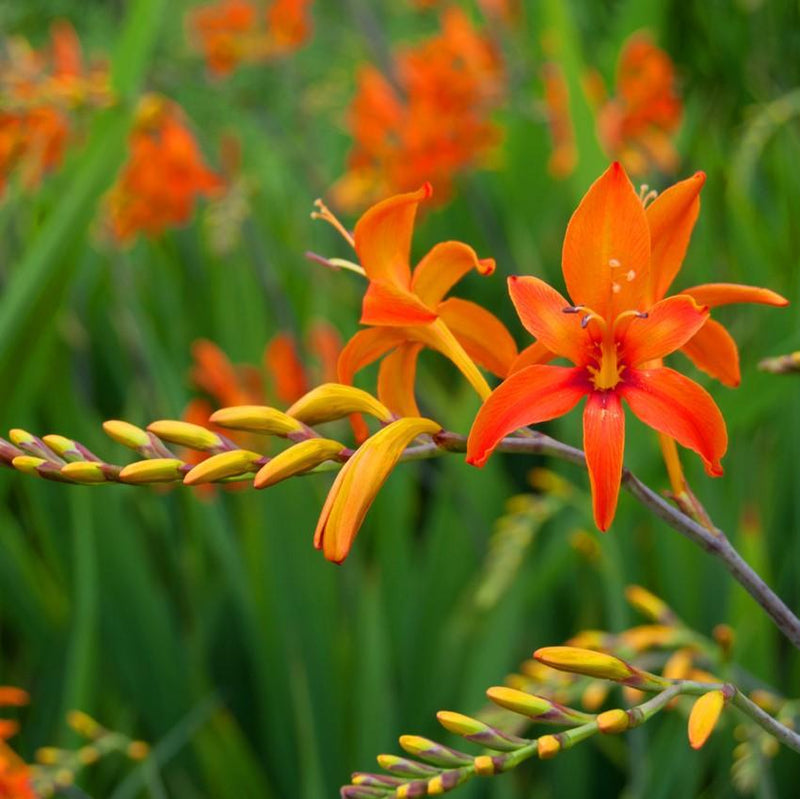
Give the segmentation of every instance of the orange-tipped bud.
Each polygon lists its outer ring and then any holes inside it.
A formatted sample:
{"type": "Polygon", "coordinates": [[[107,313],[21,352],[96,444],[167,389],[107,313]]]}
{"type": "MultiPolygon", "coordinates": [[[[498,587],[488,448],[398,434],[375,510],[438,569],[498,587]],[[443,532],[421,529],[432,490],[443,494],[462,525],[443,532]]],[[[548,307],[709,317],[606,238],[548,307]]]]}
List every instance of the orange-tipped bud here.
{"type": "Polygon", "coordinates": [[[72,460],[83,461],[84,457],[77,447],[75,442],[63,436],[55,434],[50,434],[42,437],[42,441],[54,452],[60,457],[66,460],[72,460]]]}
{"type": "Polygon", "coordinates": [[[61,473],[66,477],[78,483],[87,484],[98,484],[106,482],[106,476],[100,464],[94,462],[84,461],[76,461],[65,465],[61,469],[61,473]]]}
{"type": "Polygon", "coordinates": [[[146,432],[140,428],[127,422],[119,420],[108,420],[102,424],[104,432],[115,441],[131,449],[136,449],[149,446],[151,442],[150,438],[146,432]]]}
{"type": "Polygon", "coordinates": [[[688,726],[688,736],[691,747],[696,750],[702,747],[710,736],[716,725],[726,701],[725,695],[721,689],[715,689],[699,697],[694,704],[690,714],[688,726]]]}
{"type": "Polygon", "coordinates": [[[323,549],[326,559],[339,563],[345,559],[356,535],[377,493],[399,460],[404,450],[416,437],[425,434],[433,435],[441,430],[440,425],[426,418],[403,418],[392,423],[365,441],[337,475],[321,512],[314,538],[315,548],[323,549]]]}
{"type": "Polygon", "coordinates": [[[307,471],[314,468],[327,460],[333,460],[345,449],[344,445],[334,440],[319,438],[313,438],[293,445],[269,460],[258,472],[254,480],[254,486],[258,489],[265,488],[287,478],[307,471]]]}
{"type": "Polygon", "coordinates": [[[503,686],[496,686],[488,689],[486,693],[488,698],[496,704],[514,712],[541,721],[571,725],[585,723],[593,720],[593,716],[530,693],[503,686]]]}
{"type": "Polygon", "coordinates": [[[404,735],[399,738],[399,745],[407,752],[423,760],[439,766],[454,767],[471,764],[473,759],[471,756],[445,746],[424,737],[412,735],[404,735]]]}
{"type": "Polygon", "coordinates": [[[310,426],[347,417],[354,413],[367,413],[385,423],[391,422],[392,413],[379,401],[367,392],[351,386],[335,383],[327,383],[312,390],[296,401],[287,411],[289,415],[310,426]]]}
{"type": "Polygon", "coordinates": [[[36,441],[36,437],[24,430],[15,428],[9,431],[9,439],[17,446],[23,446],[34,443],[36,441]]]}
{"type": "Polygon", "coordinates": [[[256,452],[245,450],[233,450],[214,455],[202,461],[191,469],[183,478],[184,484],[189,486],[212,482],[253,472],[255,466],[262,460],[263,456],[256,452]]]}
{"type": "Polygon", "coordinates": [[[284,436],[301,431],[303,428],[302,424],[290,416],[274,408],[264,406],[245,405],[229,407],[221,409],[212,414],[209,421],[220,426],[234,429],[271,435],[284,436]]]}
{"type": "Polygon", "coordinates": [[[583,707],[590,711],[596,710],[603,705],[609,692],[609,684],[598,680],[589,683],[582,694],[581,700],[583,707]]]}
{"type": "Polygon", "coordinates": [[[142,484],[171,482],[182,479],[184,463],[180,460],[173,458],[156,458],[140,461],[127,465],[121,470],[119,477],[122,482],[133,484],[142,484]]]}
{"type": "Polygon", "coordinates": [[[639,585],[629,585],[625,591],[626,599],[635,609],[655,622],[667,625],[675,624],[677,617],[674,611],[659,598],[639,585]]]}
{"type": "Polygon", "coordinates": [[[47,463],[43,458],[28,455],[14,457],[10,464],[17,470],[25,474],[33,476],[39,476],[37,469],[40,466],[47,463]]]}
{"type": "Polygon", "coordinates": [[[624,709],[613,709],[602,713],[598,715],[596,721],[600,732],[607,734],[614,734],[626,731],[631,725],[631,721],[629,716],[624,709]]]}
{"type": "Polygon", "coordinates": [[[537,752],[540,759],[552,759],[561,749],[561,743],[554,735],[543,735],[538,740],[537,752]]]}
{"type": "Polygon", "coordinates": [[[560,646],[562,647],[548,647],[537,650],[533,657],[546,665],[560,670],[623,683],[637,688],[655,690],[665,687],[668,683],[660,677],[639,670],[622,660],[611,655],[591,650],[560,646]]]}
{"type": "Polygon", "coordinates": [[[495,774],[495,765],[492,757],[488,755],[482,755],[474,757],[473,766],[477,775],[482,776],[491,776],[495,774]]]}
{"type": "Polygon", "coordinates": [[[103,727],[94,719],[85,712],[78,710],[72,710],[67,715],[67,723],[75,732],[84,737],[90,739],[94,739],[100,737],[105,731],[103,727]]]}
{"type": "Polygon", "coordinates": [[[215,433],[202,426],[185,421],[173,420],[159,420],[148,425],[147,430],[165,441],[198,450],[218,450],[225,447],[223,440],[215,433]]]}

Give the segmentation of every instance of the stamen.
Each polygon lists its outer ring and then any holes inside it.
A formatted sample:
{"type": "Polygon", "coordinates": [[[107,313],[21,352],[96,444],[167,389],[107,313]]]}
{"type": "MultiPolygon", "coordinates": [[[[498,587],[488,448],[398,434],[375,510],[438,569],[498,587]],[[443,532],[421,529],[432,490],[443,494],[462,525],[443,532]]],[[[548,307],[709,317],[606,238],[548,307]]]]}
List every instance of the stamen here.
{"type": "Polygon", "coordinates": [[[568,314],[572,314],[580,312],[583,308],[580,306],[568,306],[562,309],[562,313],[568,314]]]}
{"type": "Polygon", "coordinates": [[[626,279],[628,282],[632,282],[635,278],[637,273],[633,270],[629,270],[626,275],[626,279]]]}
{"type": "Polygon", "coordinates": [[[657,198],[658,194],[657,190],[651,190],[647,184],[641,184],[639,194],[639,198],[642,204],[645,208],[653,201],[657,198]]]}
{"type": "Polygon", "coordinates": [[[615,258],[611,258],[608,262],[609,267],[613,268],[617,268],[621,267],[621,263],[619,259],[615,258]]]}
{"type": "Polygon", "coordinates": [[[582,329],[586,329],[590,321],[594,318],[591,314],[586,314],[581,320],[581,325],[582,329]]]}
{"type": "Polygon", "coordinates": [[[635,317],[641,319],[647,319],[649,316],[649,312],[640,311],[639,312],[635,312],[635,317]]]}
{"type": "Polygon", "coordinates": [[[320,198],[314,201],[314,205],[318,210],[311,213],[311,218],[315,220],[319,219],[327,222],[333,226],[345,239],[355,249],[355,242],[353,236],[344,226],[323,202],[320,198]]]}

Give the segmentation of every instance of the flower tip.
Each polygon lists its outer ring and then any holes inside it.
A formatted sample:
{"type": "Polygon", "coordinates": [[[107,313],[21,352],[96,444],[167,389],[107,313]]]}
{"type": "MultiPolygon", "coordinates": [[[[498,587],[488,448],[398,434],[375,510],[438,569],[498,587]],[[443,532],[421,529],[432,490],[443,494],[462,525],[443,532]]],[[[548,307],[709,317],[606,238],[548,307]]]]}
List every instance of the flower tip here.
{"type": "Polygon", "coordinates": [[[423,199],[429,199],[433,194],[433,186],[429,181],[425,181],[421,189],[423,195],[423,199]]]}
{"type": "Polygon", "coordinates": [[[493,274],[496,269],[496,262],[494,258],[485,258],[483,259],[478,259],[478,270],[481,275],[487,276],[493,274]]]}
{"type": "Polygon", "coordinates": [[[705,172],[701,170],[698,171],[693,174],[693,178],[694,180],[698,181],[701,187],[703,186],[705,182],[707,177],[705,172]]]}

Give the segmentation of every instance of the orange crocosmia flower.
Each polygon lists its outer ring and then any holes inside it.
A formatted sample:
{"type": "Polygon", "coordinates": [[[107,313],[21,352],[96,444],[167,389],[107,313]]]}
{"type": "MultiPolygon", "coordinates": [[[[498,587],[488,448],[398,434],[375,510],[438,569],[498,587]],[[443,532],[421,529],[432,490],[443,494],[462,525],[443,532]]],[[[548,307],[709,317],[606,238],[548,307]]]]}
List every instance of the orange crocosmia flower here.
{"type": "Polygon", "coordinates": [[[622,472],[625,421],[622,400],[641,421],[700,455],[710,476],[722,475],[721,459],[727,449],[727,433],[723,417],[710,395],[700,386],[672,369],[652,364],[686,344],[708,321],[708,307],[683,294],[651,302],[652,263],[650,226],[642,203],[621,166],[616,162],[593,184],[570,220],[564,241],[562,267],[571,302],[537,277],[516,277],[509,280],[510,295],[525,327],[553,354],[572,361],[572,368],[537,363],[520,369],[497,388],[479,411],[468,439],[467,461],[482,466],[502,438],[518,428],[556,418],[572,410],[584,396],[584,446],[591,484],[595,522],[602,531],[609,527],[615,514],[622,472]]]}
{"type": "Polygon", "coordinates": [[[265,398],[258,370],[253,367],[235,367],[222,349],[212,342],[205,339],[198,339],[192,346],[192,354],[195,362],[190,373],[190,379],[195,386],[205,392],[215,402],[215,408],[244,405],[263,404],[265,398]]]}
{"type": "Polygon", "coordinates": [[[31,769],[4,741],[0,739],[0,798],[5,799],[37,799],[37,795],[33,789],[31,769]]]}
{"type": "Polygon", "coordinates": [[[266,372],[272,377],[274,392],[277,398],[286,405],[290,405],[306,393],[309,389],[308,381],[305,367],[300,358],[295,340],[289,333],[279,333],[274,336],[267,345],[264,352],[264,363],[266,372]]]}
{"type": "Polygon", "coordinates": [[[208,69],[212,74],[221,77],[233,71],[240,62],[250,57],[252,48],[252,35],[256,29],[257,9],[254,3],[249,0],[220,0],[222,1],[201,6],[189,11],[187,17],[187,27],[190,40],[204,55],[208,69]]]}
{"type": "Polygon", "coordinates": [[[111,231],[120,243],[130,242],[140,231],[148,236],[157,236],[167,228],[186,224],[191,217],[196,197],[213,195],[222,189],[222,180],[206,166],[193,135],[188,128],[182,111],[176,104],[161,97],[150,95],[142,99],[134,128],[129,139],[129,157],[117,180],[110,190],[106,201],[111,231]]]}
{"type": "Polygon", "coordinates": [[[574,129],[569,106],[569,89],[561,66],[556,62],[546,62],[542,67],[542,77],[544,88],[544,100],[548,125],[552,142],[552,150],[548,163],[548,170],[553,177],[561,179],[573,174],[578,158],[574,129]]]}
{"type": "Polygon", "coordinates": [[[476,30],[462,11],[449,7],[442,16],[442,33],[415,46],[398,51],[393,60],[393,76],[391,80],[371,66],[359,71],[357,91],[348,116],[348,123],[354,139],[354,146],[348,158],[348,173],[334,186],[333,195],[338,205],[351,210],[382,196],[412,189],[429,179],[436,187],[439,200],[447,200],[455,175],[466,168],[484,161],[500,139],[500,130],[490,117],[502,98],[503,68],[497,50],[489,39],[476,30]]]}
{"type": "Polygon", "coordinates": [[[617,71],[615,94],[600,109],[597,117],[598,135],[608,154],[621,160],[632,174],[641,174],[653,167],[665,172],[673,171],[678,163],[678,155],[672,143],[672,137],[680,124],[683,109],[682,102],[674,87],[676,83],[674,66],[668,54],[656,46],[645,32],[631,35],[623,47],[617,71]]]}
{"type": "Polygon", "coordinates": [[[277,53],[286,53],[297,49],[308,40],[312,31],[312,23],[309,9],[313,0],[274,0],[267,10],[267,28],[272,50],[277,53]]]}
{"type": "Polygon", "coordinates": [[[452,286],[473,269],[484,275],[494,273],[495,263],[491,258],[479,259],[473,249],[465,244],[453,241],[437,244],[421,259],[412,273],[410,262],[411,239],[418,204],[431,196],[431,186],[427,184],[415,192],[394,196],[373,206],[359,219],[354,232],[354,245],[369,284],[363,300],[361,322],[370,327],[355,334],[341,352],[338,366],[339,382],[350,384],[355,374],[370,363],[382,358],[378,379],[378,397],[389,409],[401,416],[419,416],[413,390],[418,353],[425,347],[437,350],[454,363],[481,396],[486,398],[491,391],[475,362],[501,377],[505,375],[516,355],[515,343],[503,324],[492,314],[477,304],[454,297],[444,299],[452,286]]]}

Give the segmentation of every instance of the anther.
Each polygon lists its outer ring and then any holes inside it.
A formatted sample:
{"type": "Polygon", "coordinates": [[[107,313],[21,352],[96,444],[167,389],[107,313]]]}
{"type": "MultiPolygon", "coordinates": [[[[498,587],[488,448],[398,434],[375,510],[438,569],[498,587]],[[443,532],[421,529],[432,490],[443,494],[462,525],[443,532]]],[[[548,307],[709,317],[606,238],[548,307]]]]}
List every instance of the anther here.
{"type": "Polygon", "coordinates": [[[637,273],[633,270],[629,270],[626,275],[626,279],[628,282],[632,282],[635,278],[637,273]]]}
{"type": "Polygon", "coordinates": [[[647,319],[649,316],[648,312],[641,311],[635,313],[635,317],[641,319],[647,319]]]}
{"type": "Polygon", "coordinates": [[[581,328],[584,329],[586,328],[593,317],[591,314],[586,314],[581,320],[581,328]]]}
{"type": "Polygon", "coordinates": [[[580,306],[568,306],[562,309],[562,313],[568,314],[572,314],[580,312],[581,308],[580,306]]]}

